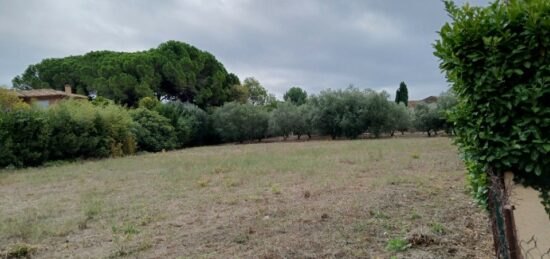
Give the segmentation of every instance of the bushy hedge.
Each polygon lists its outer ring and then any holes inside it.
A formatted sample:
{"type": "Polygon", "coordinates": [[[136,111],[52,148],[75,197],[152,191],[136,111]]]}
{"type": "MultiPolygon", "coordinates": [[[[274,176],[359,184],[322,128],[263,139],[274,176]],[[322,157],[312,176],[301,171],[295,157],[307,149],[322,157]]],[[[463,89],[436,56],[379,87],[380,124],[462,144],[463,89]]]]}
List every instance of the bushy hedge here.
{"type": "Polygon", "coordinates": [[[550,36],[550,0],[535,0],[527,1],[517,0],[505,4],[498,1],[487,7],[477,7],[465,6],[460,8],[450,1],[446,2],[446,7],[452,21],[441,28],[440,38],[435,45],[435,55],[441,59],[440,67],[444,70],[458,98],[458,105],[452,116],[457,143],[463,153],[470,172],[472,187],[477,199],[483,203],[487,200],[485,180],[487,172],[492,171],[498,175],[506,171],[514,171],[516,179],[540,190],[547,210],[550,214],[550,135],[550,36]]]}
{"type": "MultiPolygon", "coordinates": [[[[139,149],[154,152],[164,150],[169,150],[175,148],[177,145],[177,138],[175,130],[168,119],[162,116],[157,112],[142,108],[138,108],[130,112],[134,123],[133,131],[137,139],[139,149]]],[[[179,125],[186,128],[188,125],[179,125]]]]}
{"type": "Polygon", "coordinates": [[[215,136],[208,113],[191,103],[185,103],[178,101],[174,101],[161,104],[156,106],[155,111],[156,111],[163,116],[169,119],[176,132],[177,141],[176,146],[178,148],[189,146],[193,146],[216,143],[217,136],[215,136]]]}
{"type": "Polygon", "coordinates": [[[64,101],[48,109],[33,108],[21,109],[10,112],[5,112],[0,115],[0,135],[1,139],[0,162],[0,168],[10,165],[17,166],[29,166],[39,165],[48,160],[68,160],[78,158],[120,156],[134,153],[136,149],[134,135],[130,132],[132,125],[132,121],[127,111],[121,107],[112,105],[102,107],[94,106],[86,101],[64,101]]]}
{"type": "Polygon", "coordinates": [[[4,167],[9,165],[18,166],[31,166],[40,165],[48,159],[50,138],[51,132],[48,123],[47,115],[45,112],[31,109],[21,109],[10,112],[4,112],[0,113],[0,136],[2,140],[0,144],[0,167],[4,167]]]}

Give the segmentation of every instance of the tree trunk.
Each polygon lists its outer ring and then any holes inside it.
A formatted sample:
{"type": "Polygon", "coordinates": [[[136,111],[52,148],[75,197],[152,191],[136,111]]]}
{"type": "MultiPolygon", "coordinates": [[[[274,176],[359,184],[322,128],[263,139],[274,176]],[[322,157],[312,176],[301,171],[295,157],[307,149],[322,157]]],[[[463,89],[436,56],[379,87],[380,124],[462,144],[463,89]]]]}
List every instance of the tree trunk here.
{"type": "Polygon", "coordinates": [[[301,136],[301,134],[298,134],[297,137],[298,140],[300,140],[301,136]]]}
{"type": "Polygon", "coordinates": [[[312,136],[311,137],[311,133],[306,134],[308,135],[308,139],[310,140],[312,136]]]}

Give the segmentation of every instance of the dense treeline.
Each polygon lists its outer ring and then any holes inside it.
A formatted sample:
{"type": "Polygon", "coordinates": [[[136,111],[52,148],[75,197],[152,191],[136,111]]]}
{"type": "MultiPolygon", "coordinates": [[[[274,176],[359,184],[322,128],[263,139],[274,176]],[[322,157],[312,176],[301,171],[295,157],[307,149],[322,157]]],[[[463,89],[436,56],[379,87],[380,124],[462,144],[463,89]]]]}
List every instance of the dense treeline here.
{"type": "Polygon", "coordinates": [[[453,95],[448,93],[441,96],[436,104],[418,104],[415,109],[407,109],[403,103],[390,102],[388,93],[359,89],[351,87],[343,90],[326,90],[317,95],[309,96],[301,89],[294,87],[284,96],[292,96],[283,102],[274,100],[256,80],[245,80],[254,84],[255,94],[247,100],[228,102],[219,107],[211,107],[206,110],[188,102],[174,101],[159,102],[156,98],[145,97],[137,102],[138,107],[130,109],[123,107],[104,97],[98,97],[91,101],[68,100],[60,102],[46,109],[29,106],[17,99],[14,92],[0,89],[0,149],[0,168],[11,165],[16,167],[40,165],[49,160],[69,160],[83,158],[117,157],[141,151],[155,152],[193,146],[231,142],[259,141],[269,137],[282,137],[286,139],[294,134],[299,140],[302,136],[325,135],[334,139],[343,137],[353,139],[365,133],[377,138],[383,134],[393,136],[396,131],[403,132],[417,129],[431,134],[441,130],[452,131],[445,119],[445,111],[450,109],[455,103],[453,95]]]}
{"type": "Polygon", "coordinates": [[[79,94],[90,95],[94,94],[113,100],[117,103],[135,107],[141,98],[148,96],[166,100],[178,100],[195,104],[201,107],[221,105],[225,102],[240,98],[240,89],[235,86],[240,85],[238,77],[227,72],[224,67],[213,55],[185,43],[174,41],[168,41],[155,48],[145,51],[131,53],[107,51],[95,51],[79,56],[46,59],[39,63],[28,67],[23,74],[14,78],[13,83],[14,87],[20,89],[30,89],[49,88],[62,90],[65,84],[70,84],[79,94]]]}

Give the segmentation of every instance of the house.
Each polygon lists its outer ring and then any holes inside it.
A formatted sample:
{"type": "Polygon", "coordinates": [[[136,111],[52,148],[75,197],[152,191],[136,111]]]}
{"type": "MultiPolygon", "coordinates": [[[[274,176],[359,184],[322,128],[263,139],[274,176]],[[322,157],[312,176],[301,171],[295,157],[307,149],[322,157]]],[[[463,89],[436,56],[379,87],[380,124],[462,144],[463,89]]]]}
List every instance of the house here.
{"type": "Polygon", "coordinates": [[[25,102],[29,104],[33,103],[39,106],[43,107],[47,107],[61,100],[70,98],[77,99],[88,99],[88,97],[83,95],[73,94],[72,90],[70,85],[65,85],[65,91],[60,91],[52,89],[43,89],[23,90],[17,91],[17,96],[25,102]]]}

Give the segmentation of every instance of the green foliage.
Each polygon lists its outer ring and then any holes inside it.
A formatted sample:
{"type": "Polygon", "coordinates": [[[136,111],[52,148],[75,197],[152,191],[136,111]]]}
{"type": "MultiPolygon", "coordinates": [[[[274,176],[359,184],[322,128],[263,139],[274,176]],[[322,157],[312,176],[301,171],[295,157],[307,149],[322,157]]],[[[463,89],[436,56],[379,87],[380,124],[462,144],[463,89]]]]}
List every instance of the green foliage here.
{"type": "Polygon", "coordinates": [[[86,101],[78,101],[66,100],[58,103],[48,109],[27,109],[8,112],[0,114],[0,140],[2,138],[0,156],[0,167],[11,165],[19,167],[40,165],[48,160],[68,160],[78,158],[120,156],[134,153],[136,149],[134,136],[131,132],[132,121],[126,109],[113,105],[101,106],[95,106],[86,101]]]}
{"type": "Polygon", "coordinates": [[[215,133],[210,122],[208,114],[197,106],[189,103],[185,103],[178,101],[174,101],[161,104],[162,105],[157,106],[156,111],[163,116],[169,119],[176,132],[177,142],[176,147],[180,148],[181,147],[197,145],[210,144],[216,137],[213,136],[215,133]]]}
{"type": "Polygon", "coordinates": [[[407,241],[407,240],[400,238],[396,238],[389,240],[387,245],[385,249],[391,252],[399,252],[404,251],[411,247],[411,246],[407,241]]]}
{"type": "Polygon", "coordinates": [[[452,134],[453,128],[453,122],[448,120],[449,115],[453,112],[457,104],[457,100],[455,95],[451,90],[441,94],[438,98],[436,105],[439,115],[441,119],[441,128],[446,131],[447,134],[452,134]]]}
{"type": "Polygon", "coordinates": [[[11,165],[18,167],[26,165],[34,166],[42,164],[48,157],[48,153],[49,137],[51,132],[45,112],[41,110],[27,109],[22,109],[9,112],[0,112],[0,140],[0,167],[11,165]]]}
{"type": "Polygon", "coordinates": [[[268,94],[266,89],[261,85],[259,81],[252,77],[248,77],[250,78],[246,78],[243,82],[243,86],[247,89],[249,96],[249,100],[247,101],[253,105],[264,105],[268,103],[268,94]]]}
{"type": "Polygon", "coordinates": [[[139,102],[138,107],[150,110],[154,110],[159,104],[160,106],[160,101],[157,99],[156,98],[147,96],[139,100],[139,102]]]}
{"type": "Polygon", "coordinates": [[[447,229],[441,223],[435,222],[433,222],[429,224],[430,230],[435,234],[442,235],[446,233],[447,231],[447,229]]]}
{"type": "Polygon", "coordinates": [[[299,128],[301,128],[302,118],[298,112],[298,108],[293,104],[284,102],[278,105],[277,108],[270,113],[269,124],[269,129],[270,133],[278,136],[282,136],[286,139],[291,133],[299,134],[297,133],[300,132],[299,128]]]}
{"type": "Polygon", "coordinates": [[[409,111],[404,104],[390,103],[388,112],[389,122],[388,130],[393,137],[394,131],[400,131],[403,135],[412,125],[412,120],[411,115],[409,111]]]}
{"type": "Polygon", "coordinates": [[[16,243],[18,244],[11,245],[7,248],[7,252],[5,254],[6,258],[31,258],[34,253],[38,250],[38,247],[24,243],[16,243]]]}
{"type": "Polygon", "coordinates": [[[230,88],[230,93],[229,95],[231,100],[241,103],[247,103],[250,97],[249,89],[245,86],[238,84],[236,85],[232,85],[231,90],[230,88]]]}
{"type": "Polygon", "coordinates": [[[307,92],[298,87],[291,87],[284,95],[284,99],[286,102],[290,102],[298,106],[305,104],[307,100],[307,92]]]}
{"type": "Polygon", "coordinates": [[[383,132],[390,132],[394,125],[391,125],[391,102],[388,101],[389,95],[385,92],[377,93],[373,91],[369,91],[366,97],[366,110],[364,115],[365,121],[366,126],[369,132],[373,134],[375,137],[379,137],[383,132]]]}
{"type": "Polygon", "coordinates": [[[395,103],[400,104],[398,103],[402,103],[406,106],[408,106],[408,90],[406,84],[403,82],[401,82],[399,87],[396,91],[395,103]]]}
{"type": "Polygon", "coordinates": [[[92,100],[91,103],[95,106],[105,107],[109,105],[113,105],[114,103],[113,101],[101,96],[98,96],[92,100]]]}
{"type": "Polygon", "coordinates": [[[485,191],[486,175],[480,172],[493,171],[497,173],[513,171],[517,180],[538,189],[544,199],[543,203],[550,215],[550,155],[550,106],[550,40],[550,1],[538,0],[525,1],[519,0],[506,3],[496,2],[487,7],[456,6],[451,0],[444,3],[452,21],[441,28],[440,38],[435,45],[435,55],[441,60],[440,67],[444,71],[456,94],[458,104],[450,116],[453,121],[457,144],[464,155],[469,171],[469,181],[477,197],[485,191]]]}
{"type": "Polygon", "coordinates": [[[63,91],[64,84],[70,84],[79,93],[88,95],[92,92],[133,108],[137,106],[140,99],[147,96],[155,96],[159,99],[176,99],[185,102],[190,102],[202,107],[222,105],[223,102],[231,100],[229,95],[232,86],[239,83],[239,79],[233,74],[228,74],[224,67],[213,55],[185,43],[174,41],[168,41],[155,48],[145,51],[129,53],[125,52],[101,51],[90,52],[84,55],[59,58],[45,59],[40,63],[29,66],[22,75],[15,77],[12,82],[17,89],[28,89],[51,88],[63,91]]]}
{"type": "Polygon", "coordinates": [[[49,160],[65,160],[80,157],[107,157],[110,153],[109,146],[105,143],[103,138],[100,119],[97,115],[96,111],[97,107],[86,101],[61,101],[47,110],[47,117],[51,133],[49,141],[49,160]]]}
{"type": "Polygon", "coordinates": [[[408,112],[404,106],[400,106],[388,100],[389,96],[386,92],[382,92],[378,93],[371,90],[362,91],[356,88],[350,87],[344,90],[329,90],[321,92],[320,96],[315,96],[311,98],[314,114],[312,121],[316,129],[322,134],[330,135],[333,139],[337,137],[344,136],[352,139],[367,131],[378,137],[384,132],[388,132],[392,134],[396,130],[404,131],[409,127],[410,121],[410,117],[408,112]]]}
{"type": "Polygon", "coordinates": [[[11,91],[0,86],[0,112],[8,112],[12,110],[23,109],[27,109],[31,107],[28,104],[23,102],[17,95],[14,91],[11,91]]]}
{"type": "Polygon", "coordinates": [[[132,118],[135,124],[133,130],[137,140],[138,147],[142,150],[155,152],[159,151],[172,149],[176,147],[176,132],[168,119],[162,116],[158,112],[140,108],[139,108],[130,112],[132,118]]]}
{"type": "Polygon", "coordinates": [[[442,127],[446,119],[441,117],[441,113],[434,105],[423,103],[418,103],[414,109],[414,125],[416,129],[425,132],[430,136],[433,134],[437,134],[437,131],[442,128],[442,127]]]}
{"type": "Polygon", "coordinates": [[[301,135],[307,135],[310,140],[312,135],[316,131],[315,126],[315,119],[316,113],[315,106],[309,102],[305,102],[307,103],[298,107],[298,111],[299,119],[297,122],[294,133],[298,136],[298,139],[300,139],[301,135]]]}
{"type": "Polygon", "coordinates": [[[366,123],[364,119],[366,114],[366,92],[360,90],[356,88],[350,87],[344,90],[330,90],[322,91],[320,95],[312,98],[312,103],[315,107],[315,125],[321,134],[325,134],[329,135],[334,139],[341,136],[345,136],[349,138],[355,138],[366,130],[366,123]]]}
{"type": "Polygon", "coordinates": [[[264,107],[266,111],[270,112],[277,108],[277,107],[281,102],[277,100],[276,96],[272,94],[268,94],[266,99],[265,100],[264,107]]]}
{"type": "Polygon", "coordinates": [[[120,156],[135,153],[135,139],[131,132],[132,122],[130,117],[127,111],[119,107],[112,105],[98,107],[86,101],[70,100],[66,100],[58,103],[47,110],[48,120],[51,131],[49,146],[49,160],[64,160],[78,158],[120,156]]]}
{"type": "Polygon", "coordinates": [[[96,119],[97,127],[102,136],[103,136],[102,145],[108,145],[110,152],[110,156],[116,157],[133,154],[137,151],[137,141],[135,136],[132,131],[134,124],[128,110],[118,105],[111,104],[98,109],[97,111],[99,119],[96,119]]]}
{"type": "Polygon", "coordinates": [[[224,141],[237,141],[242,143],[247,140],[261,140],[267,135],[269,115],[262,107],[255,106],[251,104],[243,104],[232,102],[223,105],[223,106],[215,110],[213,115],[214,121],[214,128],[224,141]]]}

